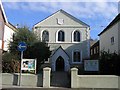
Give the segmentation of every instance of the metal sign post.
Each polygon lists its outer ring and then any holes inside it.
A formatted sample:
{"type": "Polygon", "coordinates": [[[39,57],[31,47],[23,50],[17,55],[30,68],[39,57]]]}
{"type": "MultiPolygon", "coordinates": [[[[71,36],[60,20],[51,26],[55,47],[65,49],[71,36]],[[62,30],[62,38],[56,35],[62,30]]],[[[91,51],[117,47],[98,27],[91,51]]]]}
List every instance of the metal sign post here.
{"type": "Polygon", "coordinates": [[[25,51],[27,47],[26,43],[24,42],[20,42],[18,45],[18,50],[21,51],[21,58],[20,65],[20,69],[19,82],[19,87],[21,84],[21,72],[22,74],[21,66],[21,62],[23,58],[23,51],[25,51]]]}
{"type": "Polygon", "coordinates": [[[19,85],[20,87],[21,77],[21,72],[22,74],[21,66],[21,62],[23,58],[23,51],[21,51],[21,56],[20,67],[20,72],[19,81],[19,85]]]}

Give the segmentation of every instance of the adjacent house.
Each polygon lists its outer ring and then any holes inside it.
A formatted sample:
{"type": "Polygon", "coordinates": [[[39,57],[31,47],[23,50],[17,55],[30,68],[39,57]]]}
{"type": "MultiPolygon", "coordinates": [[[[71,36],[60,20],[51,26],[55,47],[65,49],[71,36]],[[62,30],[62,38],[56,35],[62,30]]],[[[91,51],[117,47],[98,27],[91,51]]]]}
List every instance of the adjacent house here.
{"type": "Polygon", "coordinates": [[[90,59],[92,59],[97,60],[99,57],[99,40],[95,41],[95,42],[91,44],[90,49],[90,59]]]}
{"type": "Polygon", "coordinates": [[[9,22],[7,23],[5,23],[4,31],[3,40],[3,49],[4,51],[8,51],[9,46],[9,42],[12,41],[13,35],[16,31],[17,31],[15,26],[14,26],[9,22]]]}
{"type": "Polygon", "coordinates": [[[0,1],[0,49],[4,51],[7,51],[8,49],[9,40],[10,42],[12,39],[12,37],[14,33],[16,30],[16,29],[13,25],[9,23],[6,17],[3,7],[1,0],[0,1]]]}
{"type": "Polygon", "coordinates": [[[2,4],[1,0],[0,1],[0,49],[3,49],[3,39],[4,29],[5,23],[8,23],[4,10],[2,4]]]}
{"type": "Polygon", "coordinates": [[[111,53],[115,53],[113,52],[119,53],[120,51],[120,12],[109,25],[99,34],[100,40],[100,51],[104,51],[102,50],[106,51],[109,51],[111,53]]]}
{"type": "Polygon", "coordinates": [[[54,71],[69,71],[71,66],[82,66],[84,60],[89,59],[90,57],[90,41],[89,43],[90,35],[90,29],[89,25],[88,25],[75,17],[71,15],[63,10],[59,10],[50,16],[34,25],[34,32],[40,37],[42,41],[46,42],[50,48],[50,49],[52,52],[51,56],[48,62],[49,62],[50,66],[53,72],[54,71]]]}

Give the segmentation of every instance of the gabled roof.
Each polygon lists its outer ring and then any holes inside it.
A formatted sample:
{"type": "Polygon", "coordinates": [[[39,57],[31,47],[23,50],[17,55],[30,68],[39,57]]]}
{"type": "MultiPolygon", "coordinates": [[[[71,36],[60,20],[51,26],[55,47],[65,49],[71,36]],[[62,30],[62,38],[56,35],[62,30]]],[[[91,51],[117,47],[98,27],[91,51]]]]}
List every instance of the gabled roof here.
{"type": "Polygon", "coordinates": [[[6,25],[10,28],[15,31],[17,30],[15,26],[14,26],[9,22],[8,21],[3,7],[2,2],[1,0],[0,1],[0,9],[2,13],[3,19],[4,17],[5,25],[6,25]]]}
{"type": "Polygon", "coordinates": [[[1,0],[0,1],[0,8],[2,12],[3,17],[6,23],[8,23],[8,21],[3,7],[2,2],[1,0]]]}
{"type": "Polygon", "coordinates": [[[51,55],[52,56],[60,49],[61,49],[65,52],[68,57],[69,57],[69,56],[61,46],[60,46],[56,49],[55,49],[51,55]]]}
{"type": "Polygon", "coordinates": [[[97,35],[99,36],[105,32],[105,31],[109,30],[110,26],[111,27],[119,21],[120,21],[120,12],[109,25],[99,34],[97,35]]]}
{"type": "Polygon", "coordinates": [[[88,27],[90,27],[90,26],[80,20],[68,13],[61,9],[57,11],[46,18],[35,24],[34,26],[40,23],[41,22],[42,22],[48,18],[59,12],[61,12],[69,16],[74,20],[79,23],[81,23],[88,27]]]}
{"type": "Polygon", "coordinates": [[[17,28],[9,22],[4,24],[6,25],[14,31],[17,31],[17,28]]]}
{"type": "Polygon", "coordinates": [[[99,40],[98,40],[92,44],[90,48],[97,46],[99,46],[99,40]]]}

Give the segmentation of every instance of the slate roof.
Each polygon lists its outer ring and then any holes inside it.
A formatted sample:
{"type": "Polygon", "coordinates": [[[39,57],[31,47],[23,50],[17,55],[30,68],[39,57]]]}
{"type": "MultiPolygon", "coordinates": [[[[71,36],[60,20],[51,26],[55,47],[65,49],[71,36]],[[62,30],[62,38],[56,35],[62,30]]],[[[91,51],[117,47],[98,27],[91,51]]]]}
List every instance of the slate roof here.
{"type": "Polygon", "coordinates": [[[109,30],[110,26],[111,27],[119,21],[120,21],[120,12],[109,25],[99,34],[97,35],[99,36],[108,30],[109,30]]]}

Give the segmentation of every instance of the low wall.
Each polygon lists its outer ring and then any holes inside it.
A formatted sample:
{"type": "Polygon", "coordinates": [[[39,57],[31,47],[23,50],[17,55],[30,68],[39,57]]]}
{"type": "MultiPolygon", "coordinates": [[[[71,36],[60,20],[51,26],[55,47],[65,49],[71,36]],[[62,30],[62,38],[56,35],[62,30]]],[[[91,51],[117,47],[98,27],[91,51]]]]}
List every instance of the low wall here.
{"type": "Polygon", "coordinates": [[[119,88],[120,90],[120,77],[113,75],[78,75],[78,69],[76,68],[72,68],[71,71],[71,88],[114,88],[118,89],[119,88]]]}
{"type": "Polygon", "coordinates": [[[118,86],[120,90],[120,76],[118,79],[118,86]]]}
{"type": "Polygon", "coordinates": [[[92,88],[118,88],[118,77],[117,76],[107,75],[78,75],[78,81],[79,79],[78,83],[79,87],[92,88]]]}
{"type": "Polygon", "coordinates": [[[13,85],[13,76],[15,75],[8,73],[2,73],[2,84],[5,85],[13,85]]]}
{"type": "MultiPolygon", "coordinates": [[[[36,86],[34,87],[39,86],[43,86],[43,78],[42,74],[36,74],[38,75],[30,74],[21,74],[21,86],[36,86]]],[[[18,85],[19,83],[18,84],[19,80],[19,74],[14,74],[6,73],[2,73],[2,85],[18,85]]]]}

